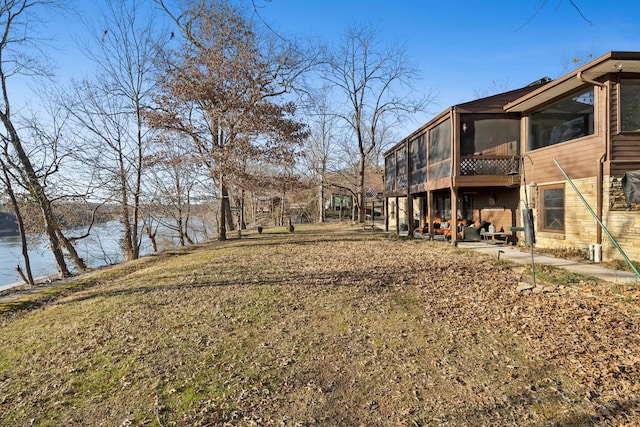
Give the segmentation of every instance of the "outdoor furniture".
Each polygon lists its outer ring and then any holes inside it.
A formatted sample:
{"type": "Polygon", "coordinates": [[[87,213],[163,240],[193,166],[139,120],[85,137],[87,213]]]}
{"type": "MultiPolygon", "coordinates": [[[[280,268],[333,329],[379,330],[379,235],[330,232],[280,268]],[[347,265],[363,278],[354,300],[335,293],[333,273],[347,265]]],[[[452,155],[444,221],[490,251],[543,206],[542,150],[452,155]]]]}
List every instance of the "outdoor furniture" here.
{"type": "Polygon", "coordinates": [[[481,234],[481,238],[488,243],[495,244],[503,244],[507,242],[507,240],[508,234],[504,232],[487,232],[483,231],[479,234],[481,234]]]}
{"type": "Polygon", "coordinates": [[[488,230],[490,223],[486,221],[481,222],[477,221],[470,226],[465,226],[462,230],[461,237],[463,241],[478,241],[482,240],[481,232],[488,230]]]}
{"type": "Polygon", "coordinates": [[[481,229],[472,225],[473,226],[467,226],[463,228],[462,235],[462,240],[465,241],[480,241],[481,239],[481,229]]]}

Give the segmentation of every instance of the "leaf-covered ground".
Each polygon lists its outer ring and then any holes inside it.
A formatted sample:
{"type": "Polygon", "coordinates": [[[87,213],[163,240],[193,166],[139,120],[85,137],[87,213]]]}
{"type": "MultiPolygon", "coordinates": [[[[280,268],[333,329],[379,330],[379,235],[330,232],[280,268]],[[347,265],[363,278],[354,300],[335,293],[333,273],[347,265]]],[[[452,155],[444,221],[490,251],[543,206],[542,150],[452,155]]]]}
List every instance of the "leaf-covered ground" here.
{"type": "Polygon", "coordinates": [[[378,233],[298,226],[294,235],[274,231],[221,243],[214,242],[95,272],[44,298],[10,306],[0,320],[0,425],[102,425],[203,426],[207,425],[330,426],[472,426],[497,425],[537,426],[640,425],[640,343],[637,289],[584,281],[570,286],[548,286],[546,292],[517,291],[523,269],[439,242],[392,238],[378,233]]]}

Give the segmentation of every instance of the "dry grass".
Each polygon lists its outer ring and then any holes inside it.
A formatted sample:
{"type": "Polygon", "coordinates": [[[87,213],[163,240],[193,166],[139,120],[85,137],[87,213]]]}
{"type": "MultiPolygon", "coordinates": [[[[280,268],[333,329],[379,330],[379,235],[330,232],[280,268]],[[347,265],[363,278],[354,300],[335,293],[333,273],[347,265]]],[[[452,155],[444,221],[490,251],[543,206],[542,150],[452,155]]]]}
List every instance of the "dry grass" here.
{"type": "Polygon", "coordinates": [[[350,230],[335,226],[297,226],[293,236],[277,228],[237,240],[214,242],[95,272],[41,298],[31,294],[28,306],[13,302],[0,320],[0,425],[152,425],[156,426],[229,425],[341,426],[500,425],[536,426],[637,425],[640,385],[637,291],[584,281],[546,293],[518,293],[515,288],[522,278],[503,263],[441,243],[389,238],[383,234],[350,230]]]}

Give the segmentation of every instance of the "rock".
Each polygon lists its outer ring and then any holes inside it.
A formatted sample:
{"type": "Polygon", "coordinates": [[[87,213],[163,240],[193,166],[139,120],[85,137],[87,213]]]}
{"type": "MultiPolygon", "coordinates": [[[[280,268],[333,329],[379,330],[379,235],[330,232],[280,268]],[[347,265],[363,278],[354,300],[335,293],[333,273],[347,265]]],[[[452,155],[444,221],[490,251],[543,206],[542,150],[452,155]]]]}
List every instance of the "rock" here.
{"type": "Polygon", "coordinates": [[[534,289],[535,286],[533,284],[524,282],[519,282],[519,283],[516,289],[519,292],[534,289]]]}

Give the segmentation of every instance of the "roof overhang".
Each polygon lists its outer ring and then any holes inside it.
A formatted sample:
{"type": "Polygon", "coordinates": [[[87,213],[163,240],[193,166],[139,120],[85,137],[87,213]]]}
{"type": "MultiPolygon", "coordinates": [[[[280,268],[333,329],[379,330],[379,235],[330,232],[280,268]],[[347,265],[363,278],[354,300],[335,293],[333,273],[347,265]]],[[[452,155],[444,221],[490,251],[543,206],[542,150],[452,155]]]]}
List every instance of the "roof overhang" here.
{"type": "Polygon", "coordinates": [[[551,82],[508,104],[503,109],[508,112],[525,112],[530,111],[550,101],[573,91],[587,84],[599,85],[602,83],[598,79],[609,74],[622,72],[627,73],[640,73],[640,52],[609,52],[609,53],[575,70],[570,73],[551,82]]]}

